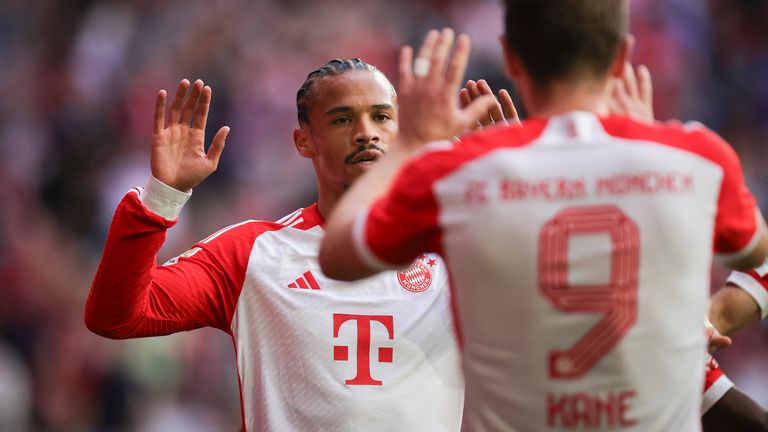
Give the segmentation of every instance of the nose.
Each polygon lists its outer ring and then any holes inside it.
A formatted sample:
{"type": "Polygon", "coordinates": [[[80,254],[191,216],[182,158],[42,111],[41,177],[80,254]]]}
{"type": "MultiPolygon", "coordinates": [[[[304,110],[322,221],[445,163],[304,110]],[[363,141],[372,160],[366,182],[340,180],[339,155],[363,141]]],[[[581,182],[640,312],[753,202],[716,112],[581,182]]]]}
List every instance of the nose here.
{"type": "Polygon", "coordinates": [[[378,129],[370,118],[364,118],[359,121],[355,130],[353,139],[356,145],[364,145],[372,143],[379,143],[381,138],[378,129]]]}

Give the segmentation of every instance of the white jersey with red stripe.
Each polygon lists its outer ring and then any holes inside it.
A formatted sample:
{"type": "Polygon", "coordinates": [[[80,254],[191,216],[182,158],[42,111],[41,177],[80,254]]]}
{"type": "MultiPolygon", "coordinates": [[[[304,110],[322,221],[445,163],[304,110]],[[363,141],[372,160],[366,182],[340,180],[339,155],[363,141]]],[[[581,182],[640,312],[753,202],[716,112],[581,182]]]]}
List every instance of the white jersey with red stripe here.
{"type": "Polygon", "coordinates": [[[706,371],[703,398],[702,402],[701,413],[703,415],[719,401],[725,394],[729,390],[734,387],[734,383],[727,377],[720,367],[719,363],[707,352],[706,359],[706,371]]]}
{"type": "Polygon", "coordinates": [[[765,319],[768,315],[768,260],[760,266],[746,272],[734,271],[728,277],[727,282],[735,285],[746,291],[752,297],[759,307],[761,319],[765,319]]]}
{"type": "Polygon", "coordinates": [[[622,117],[600,118],[588,112],[575,112],[548,119],[530,119],[520,128],[496,128],[462,138],[461,144],[435,143],[403,168],[390,191],[357,218],[353,235],[358,253],[373,268],[388,268],[403,264],[424,251],[439,251],[447,261],[453,287],[466,382],[465,427],[466,431],[615,430],[647,431],[652,430],[699,431],[705,346],[700,318],[706,314],[712,250],[725,260],[734,260],[753,250],[759,236],[755,202],[745,185],[738,158],[728,145],[708,130],[677,125],[644,124],[622,117]]]}
{"type": "Polygon", "coordinates": [[[295,212],[276,222],[248,221],[226,228],[196,244],[191,250],[158,267],[153,260],[171,222],[147,210],[135,193],[129,193],[122,201],[115,215],[100,269],[93,286],[86,313],[90,329],[118,338],[160,335],[210,325],[231,334],[235,345],[243,406],[244,428],[249,431],[381,431],[402,430],[457,431],[460,426],[463,404],[463,386],[444,263],[437,255],[422,255],[404,270],[388,272],[355,283],[341,282],[323,277],[316,258],[324,230],[316,205],[295,212]]]}

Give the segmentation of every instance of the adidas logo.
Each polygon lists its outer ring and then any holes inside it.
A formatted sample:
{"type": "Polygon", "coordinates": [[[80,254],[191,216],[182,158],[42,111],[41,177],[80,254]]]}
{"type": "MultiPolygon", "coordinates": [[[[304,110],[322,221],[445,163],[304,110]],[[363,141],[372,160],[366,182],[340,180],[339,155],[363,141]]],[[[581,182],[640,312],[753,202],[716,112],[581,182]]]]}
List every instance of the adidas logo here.
{"type": "Polygon", "coordinates": [[[301,277],[297,279],[292,283],[288,285],[288,288],[313,289],[316,290],[320,290],[320,287],[313,275],[310,271],[306,271],[301,277]]]}

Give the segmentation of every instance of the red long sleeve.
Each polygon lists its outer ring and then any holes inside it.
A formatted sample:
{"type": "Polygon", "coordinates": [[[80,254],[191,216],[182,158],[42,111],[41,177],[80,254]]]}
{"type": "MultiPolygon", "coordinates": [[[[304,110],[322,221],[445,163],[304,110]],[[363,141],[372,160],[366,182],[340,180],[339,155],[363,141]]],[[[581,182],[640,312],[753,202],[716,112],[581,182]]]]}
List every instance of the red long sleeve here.
{"type": "Polygon", "coordinates": [[[91,287],[85,310],[85,323],[90,330],[102,336],[115,339],[165,335],[211,325],[229,333],[229,323],[242,285],[248,253],[247,241],[232,247],[233,242],[223,241],[211,246],[202,241],[171,265],[157,265],[156,256],[166,237],[166,230],[176,223],[155,214],[144,208],[135,190],[127,194],[119,204],[112,222],[99,268],[91,287]],[[229,248],[223,248],[221,243],[230,243],[229,248]]]}

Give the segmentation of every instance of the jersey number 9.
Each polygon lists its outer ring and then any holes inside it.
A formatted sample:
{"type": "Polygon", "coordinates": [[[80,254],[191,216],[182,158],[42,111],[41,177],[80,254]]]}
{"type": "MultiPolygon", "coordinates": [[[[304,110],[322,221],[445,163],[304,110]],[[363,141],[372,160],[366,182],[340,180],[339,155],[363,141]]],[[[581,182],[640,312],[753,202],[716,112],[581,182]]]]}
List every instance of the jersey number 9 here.
{"type": "Polygon", "coordinates": [[[554,350],[549,353],[549,376],[556,379],[572,379],[581,377],[612,349],[617,345],[636,321],[637,315],[637,296],[639,261],[639,230],[635,222],[613,205],[574,207],[564,209],[544,225],[539,236],[539,285],[541,292],[558,310],[568,313],[600,313],[605,316],[568,350],[554,350]],[[571,285],[568,281],[569,259],[569,240],[573,236],[608,234],[611,242],[610,263],[610,280],[604,284],[571,285]]]}

